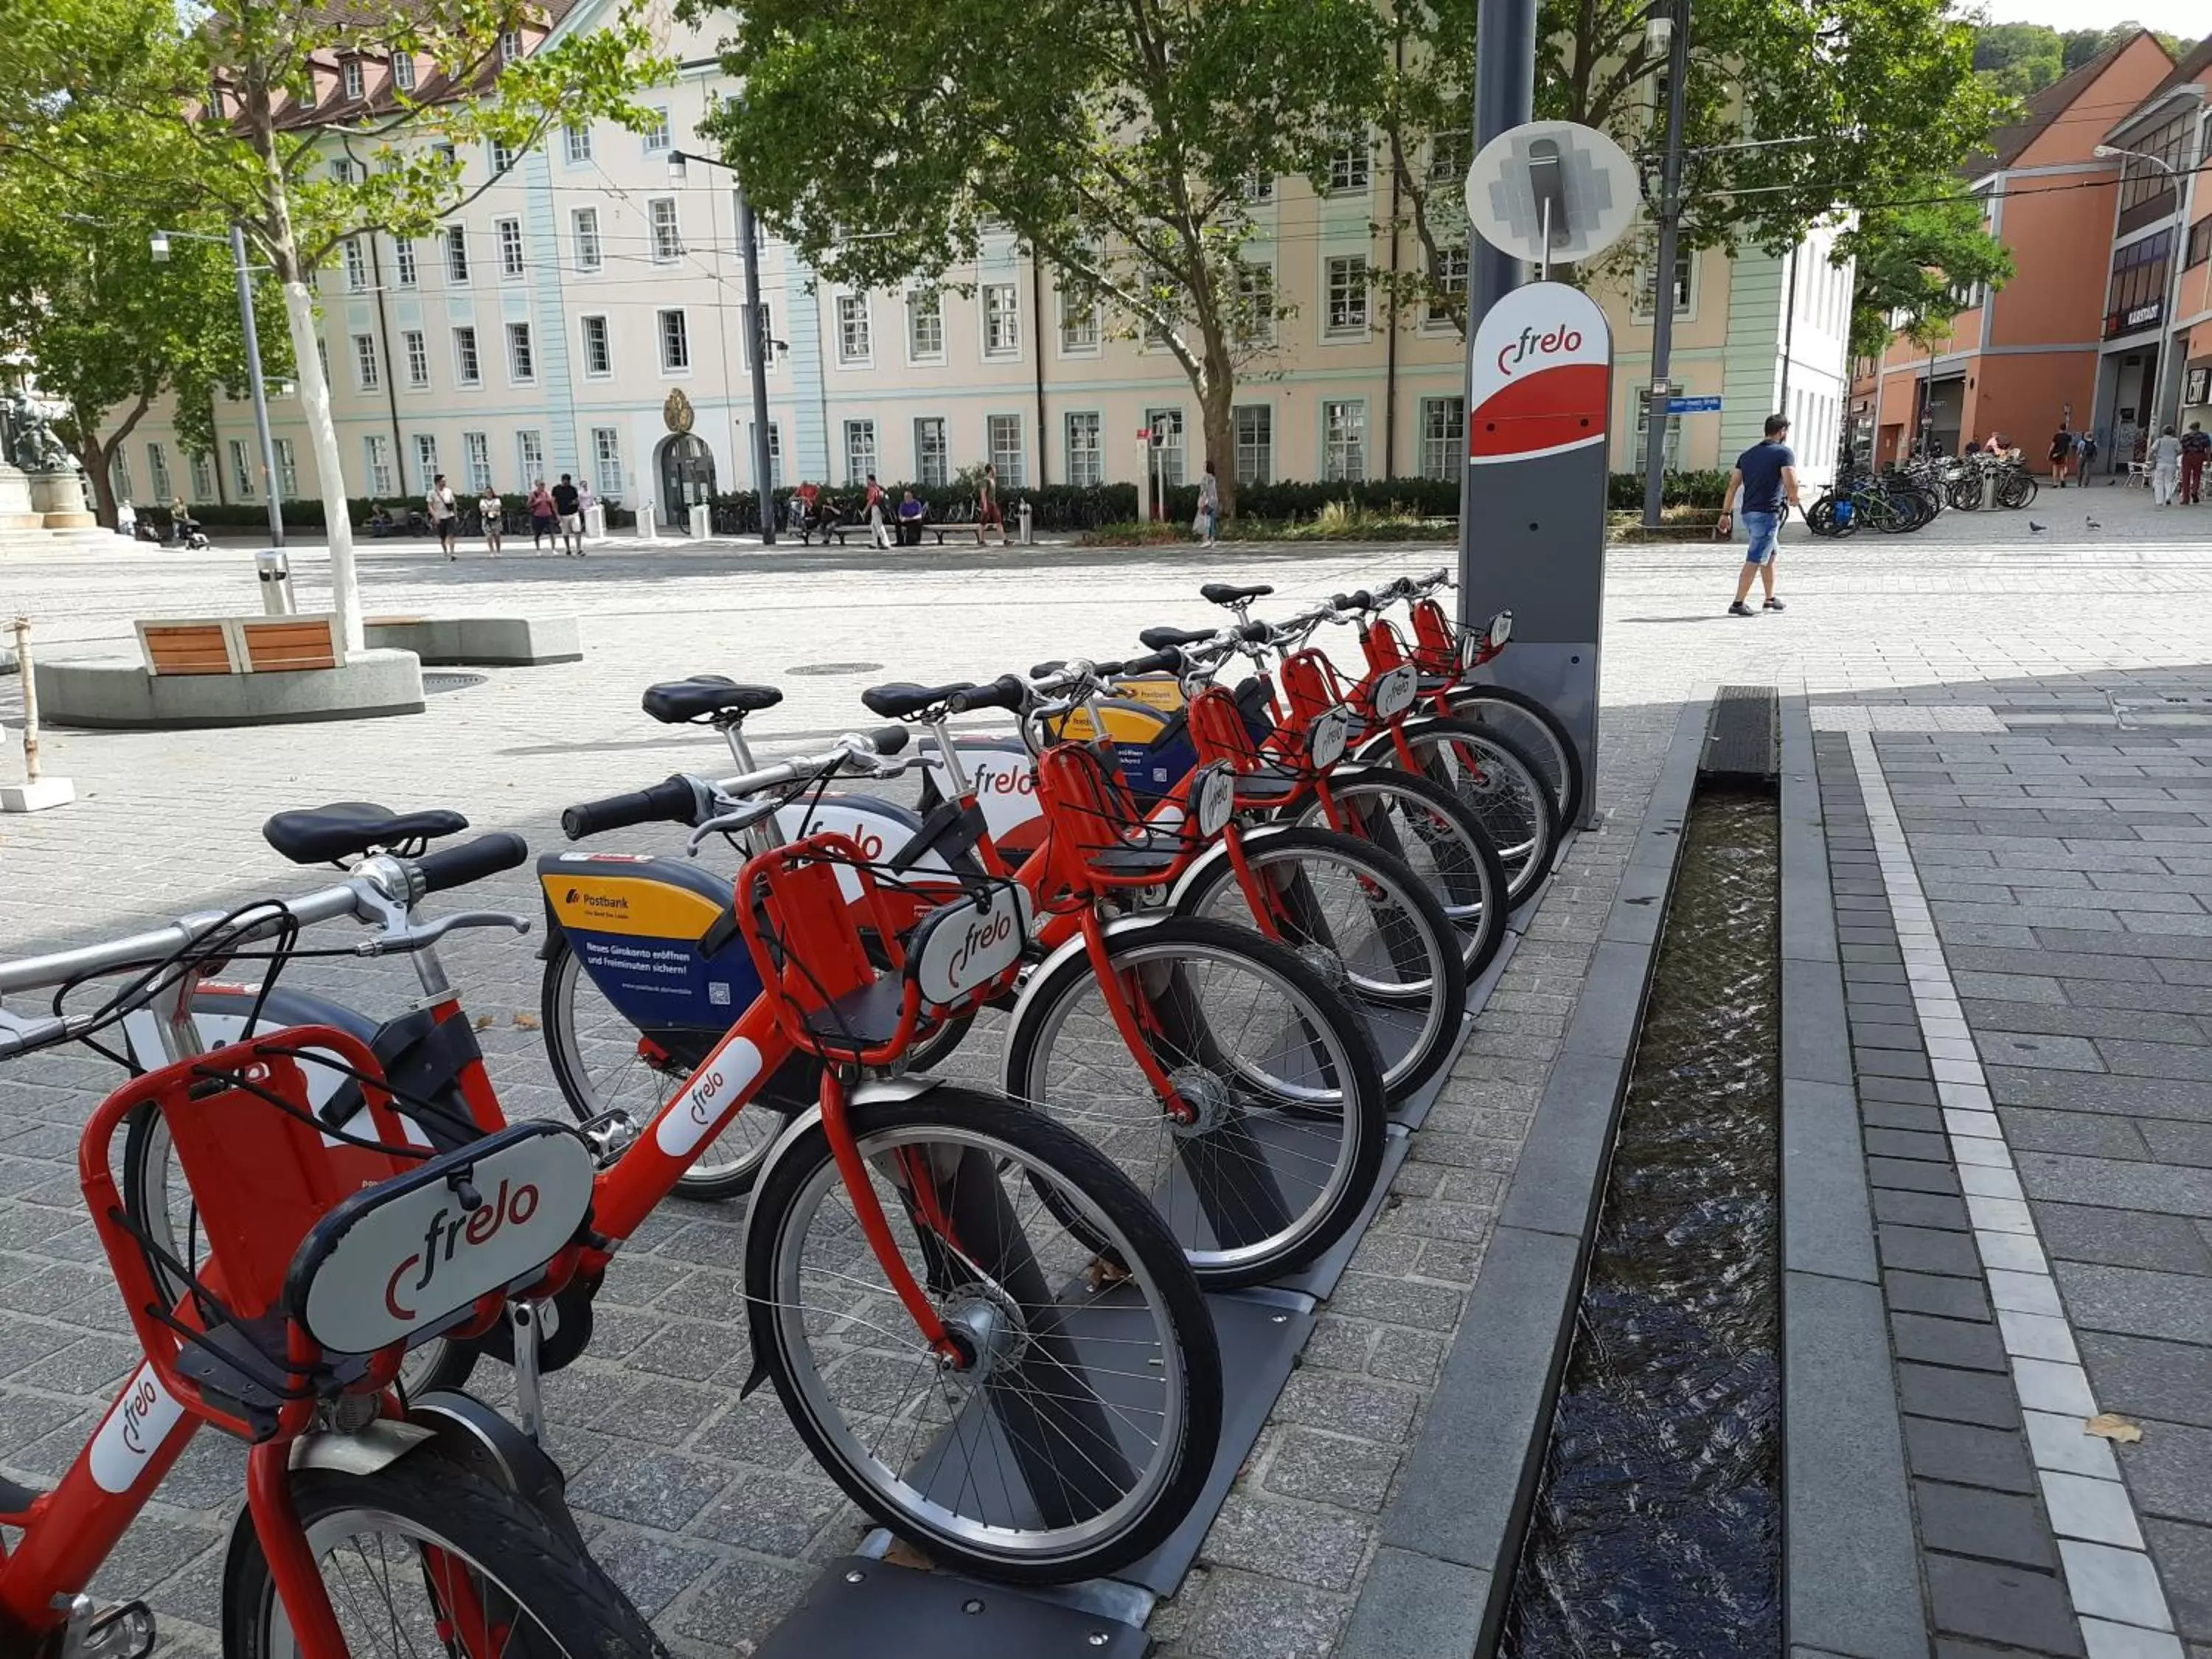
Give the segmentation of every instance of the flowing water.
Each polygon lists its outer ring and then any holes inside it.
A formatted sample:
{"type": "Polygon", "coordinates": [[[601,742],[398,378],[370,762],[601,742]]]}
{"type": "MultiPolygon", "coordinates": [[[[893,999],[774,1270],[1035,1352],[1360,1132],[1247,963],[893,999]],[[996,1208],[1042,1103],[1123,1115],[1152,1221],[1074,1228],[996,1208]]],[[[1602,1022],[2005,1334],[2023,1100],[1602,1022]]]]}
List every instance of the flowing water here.
{"type": "Polygon", "coordinates": [[[1748,1659],[1780,1654],[1780,1405],[1778,1201],[1779,825],[1771,794],[1705,791],[1695,800],[1621,1117],[1600,1222],[1538,1495],[1524,1542],[1502,1651],[1516,1659],[1748,1659]]]}

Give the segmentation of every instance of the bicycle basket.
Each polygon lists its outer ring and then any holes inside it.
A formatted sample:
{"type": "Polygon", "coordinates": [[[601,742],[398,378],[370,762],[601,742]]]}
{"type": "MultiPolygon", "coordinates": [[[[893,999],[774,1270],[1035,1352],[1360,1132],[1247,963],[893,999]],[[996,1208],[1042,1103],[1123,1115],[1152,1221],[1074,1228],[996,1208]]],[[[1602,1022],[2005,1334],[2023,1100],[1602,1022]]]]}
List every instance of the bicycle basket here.
{"type": "Polygon", "coordinates": [[[1461,638],[1439,603],[1431,598],[1415,601],[1411,607],[1415,638],[1413,659],[1422,675],[1441,678],[1457,676],[1465,665],[1461,638]]]}
{"type": "Polygon", "coordinates": [[[299,1431],[316,1400],[387,1383],[405,1350],[436,1334],[494,1316],[505,1293],[570,1271],[559,1259],[582,1236],[592,1201],[592,1158],[574,1132],[546,1122],[507,1127],[434,1156],[395,1102],[372,1053],[355,1037],[328,1027],[302,1027],[261,1035],[148,1073],[112,1095],[86,1128],[80,1173],[88,1206],[148,1358],[167,1391],[194,1413],[250,1440],[299,1431]],[[172,1254],[145,1217],[126,1212],[109,1167],[113,1132],[132,1111],[149,1107],[161,1115],[191,1205],[184,1259],[172,1254]],[[364,1106],[343,1129],[331,1127],[309,1108],[308,1067],[335,1064],[360,1084],[364,1106]],[[173,1307],[159,1284],[156,1264],[190,1286],[173,1307]]]}
{"type": "Polygon", "coordinates": [[[1152,885],[1173,878],[1191,850],[1179,827],[1146,823],[1112,761],[1089,744],[1061,743],[1047,749],[1037,763],[1039,796],[1050,827],[1052,853],[1072,878],[1066,885],[1127,888],[1152,885]]]}

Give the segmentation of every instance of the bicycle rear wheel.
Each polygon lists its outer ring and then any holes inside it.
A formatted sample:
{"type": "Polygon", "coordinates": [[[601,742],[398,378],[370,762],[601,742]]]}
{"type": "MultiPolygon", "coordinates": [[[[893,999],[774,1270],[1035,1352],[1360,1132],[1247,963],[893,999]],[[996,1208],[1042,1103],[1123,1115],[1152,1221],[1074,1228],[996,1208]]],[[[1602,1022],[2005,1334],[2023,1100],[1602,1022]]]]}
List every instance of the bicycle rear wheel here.
{"type": "Polygon", "coordinates": [[[1179,1526],[1203,1489],[1218,1444],[1223,1393],[1218,1347],[1205,1302],[1176,1245],[1139,1192],[1094,1148],[1041,1113],[941,1085],[919,1098],[853,1103],[848,1121],[897,1250],[967,1358],[955,1366],[933,1353],[867,1245],[821,1125],[803,1129],[772,1163],[755,1197],[744,1263],[752,1344],[801,1437],[844,1491],[884,1524],[945,1565],[1000,1578],[1054,1583],[1101,1575],[1148,1553],[1179,1526]]]}

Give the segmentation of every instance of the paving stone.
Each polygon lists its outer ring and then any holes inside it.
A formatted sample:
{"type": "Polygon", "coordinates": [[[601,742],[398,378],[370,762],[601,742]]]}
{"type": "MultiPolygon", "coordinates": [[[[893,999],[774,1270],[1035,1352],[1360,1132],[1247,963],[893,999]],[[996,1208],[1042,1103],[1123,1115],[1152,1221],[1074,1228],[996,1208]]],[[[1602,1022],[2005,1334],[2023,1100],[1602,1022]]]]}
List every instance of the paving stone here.
{"type": "MultiPolygon", "coordinates": [[[[1968,1020],[1978,1034],[1985,1030],[2015,1035],[2070,1036],[2099,1040],[2113,1039],[2157,1043],[2202,1043],[2206,1040],[2203,1030],[2194,1022],[2180,1015],[2117,1007],[2078,1007],[2059,1005],[2057,999],[2035,1003],[1987,1000],[1976,996],[1961,986],[1959,993],[1968,1020]]],[[[2133,1069],[2114,1066],[2115,1070],[2133,1069]]]]}
{"type": "Polygon", "coordinates": [[[572,1502],[600,1513],[667,1530],[678,1530],[702,1510],[715,1493],[729,1484],[729,1471],[721,1464],[673,1453],[636,1449],[620,1458],[602,1457],[576,1479],[568,1490],[572,1502]]]}
{"type": "Polygon", "coordinates": [[[1940,1629],[2048,1654],[2078,1656],[2083,1652],[2066,1592],[2056,1577],[2021,1568],[1935,1554],[1926,1557],[1929,1589],[1937,1624],[1940,1629]]]}
{"type": "Polygon", "coordinates": [[[1911,1133],[1893,1129],[1870,1127],[1864,1133],[1864,1147],[1869,1156],[1927,1161],[1948,1165],[1952,1159],[1948,1139],[1940,1133],[1911,1133]]]}
{"type": "Polygon", "coordinates": [[[2046,1248],[2054,1258],[2185,1273],[2212,1274],[2212,1251],[2203,1235],[2185,1218],[2065,1203],[2039,1202],[2034,1206],[2038,1225],[2046,1248]]]}
{"type": "Polygon", "coordinates": [[[1206,1610],[1190,1639],[1189,1653],[1207,1659],[1326,1659],[1348,1614],[1349,1604],[1343,1600],[1275,1579],[1223,1570],[1211,1576],[1206,1610]]]}
{"type": "Polygon", "coordinates": [[[2081,1614],[2155,1627],[2165,1622],[2163,1601],[2154,1568],[2146,1553],[2062,1536],[2059,1547],[2071,1597],[2081,1614]]]}
{"type": "Polygon", "coordinates": [[[1919,1416],[1997,1429],[2018,1429],[2021,1425],[2021,1413],[2010,1379],[2001,1375],[1899,1361],[1896,1370],[1901,1409],[1919,1416]]]}
{"type": "MultiPolygon", "coordinates": [[[[2149,1553],[2159,1571],[2177,1630],[2185,1637],[2212,1643],[2212,1528],[2176,1521],[2144,1516],[2141,1523],[2149,1553]]],[[[2191,1647],[2191,1659],[2204,1650],[2191,1647]]]]}
{"type": "Polygon", "coordinates": [[[1979,1281],[1983,1269],[1971,1237],[1962,1233],[1897,1224],[1884,1224],[1877,1229],[1879,1251],[1883,1267],[1921,1273],[1942,1273],[1979,1281]]]}
{"type": "Polygon", "coordinates": [[[1877,1188],[1872,1194],[1873,1211],[1878,1222],[1963,1231],[1970,1224],[1963,1200],[1948,1195],[1877,1188]]]}
{"type": "Polygon", "coordinates": [[[2096,1046],[2084,1038],[1984,1030],[1977,1027],[1976,1042],[1984,1064],[1991,1066],[2020,1066],[2072,1072],[2099,1073],[2108,1069],[2096,1046]]]}
{"type": "Polygon", "coordinates": [[[1918,1480],[1912,1486],[1920,1535],[1929,1548],[1954,1554],[1972,1556],[2052,1571],[2058,1566],[2057,1551],[2043,1515],[2035,1502],[2027,1497],[1918,1480]]]}
{"type": "Polygon", "coordinates": [[[2092,1113],[2001,1106],[1998,1111],[2008,1142],[2015,1151],[2038,1151],[2106,1158],[2147,1159],[2151,1156],[2136,1123],[2123,1118],[2092,1113]]]}
{"type": "Polygon", "coordinates": [[[2212,1522],[2212,1429],[2145,1419],[2142,1441],[2118,1449],[2124,1474],[2141,1514],[2199,1522],[2212,1522]]]}
{"type": "Polygon", "coordinates": [[[1908,1462],[1915,1476],[2029,1495],[2036,1490],[2025,1447],[2018,1433],[1908,1415],[1904,1421],[1908,1462]]]}
{"type": "Polygon", "coordinates": [[[1345,1510],[1366,1513],[1378,1512],[1401,1456],[1399,1449],[1295,1428],[1286,1431],[1268,1464],[1264,1481],[1267,1489],[1285,1497],[1331,1504],[1345,1510]]]}
{"type": "Polygon", "coordinates": [[[1869,1128],[1893,1128],[1917,1133],[1941,1134],[1944,1127],[1940,1109],[1933,1105],[1909,1104],[1861,1096],[1860,1109],[1862,1121],[1869,1128]]]}
{"type": "Polygon", "coordinates": [[[2212,1279],[2125,1267],[2061,1261],[2054,1268],[2069,1310],[2078,1327],[2198,1343],[2212,1343],[2212,1279]]]}
{"type": "Polygon", "coordinates": [[[1869,1184],[1876,1188],[1948,1194],[1960,1192],[1960,1181],[1947,1162],[1938,1164],[1917,1161],[1869,1156],[1867,1163],[1869,1184]]]}
{"type": "Polygon", "coordinates": [[[1884,1273],[1884,1297],[1893,1310],[1938,1316],[1958,1320],[1987,1320],[1990,1316],[1989,1299],[1978,1280],[1892,1270],[1884,1273]]]}
{"type": "Polygon", "coordinates": [[[2014,1161],[2028,1198],[2128,1211],[2212,1218],[2212,1170],[2036,1152],[2021,1152],[2014,1161]]]}
{"type": "Polygon", "coordinates": [[[2106,1408],[2135,1417],[2147,1417],[2212,1429],[2212,1349],[2185,1342],[2165,1341],[2088,1329],[2077,1330],[2077,1341],[2098,1400],[2106,1408]]]}
{"type": "Polygon", "coordinates": [[[1367,1544],[1367,1529],[1351,1517],[1312,1507],[1237,1496],[1230,1498],[1208,1533],[1200,1555],[1209,1563],[1340,1591],[1351,1589],[1357,1578],[1367,1544]]]}

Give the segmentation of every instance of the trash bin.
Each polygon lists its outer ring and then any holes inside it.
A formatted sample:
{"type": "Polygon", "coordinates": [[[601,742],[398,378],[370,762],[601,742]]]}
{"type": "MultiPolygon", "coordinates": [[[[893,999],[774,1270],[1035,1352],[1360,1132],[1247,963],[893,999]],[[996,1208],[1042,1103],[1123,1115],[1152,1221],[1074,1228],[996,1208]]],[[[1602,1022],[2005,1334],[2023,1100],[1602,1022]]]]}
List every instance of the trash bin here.
{"type": "Polygon", "coordinates": [[[1034,544],[1033,525],[1033,512],[1031,503],[1024,498],[1018,505],[1018,511],[1019,544],[1026,546],[1034,544]]]}
{"type": "Polygon", "coordinates": [[[273,617],[295,614],[296,605],[289,573],[288,555],[283,550],[271,550],[256,553],[256,567],[265,614],[273,617]]]}
{"type": "Polygon", "coordinates": [[[583,532],[586,539],[592,541],[604,541],[606,537],[605,507],[600,503],[595,503],[584,516],[583,532]]]}
{"type": "Polygon", "coordinates": [[[694,504],[690,510],[690,534],[695,539],[705,539],[712,536],[711,509],[707,504],[694,504]]]}

